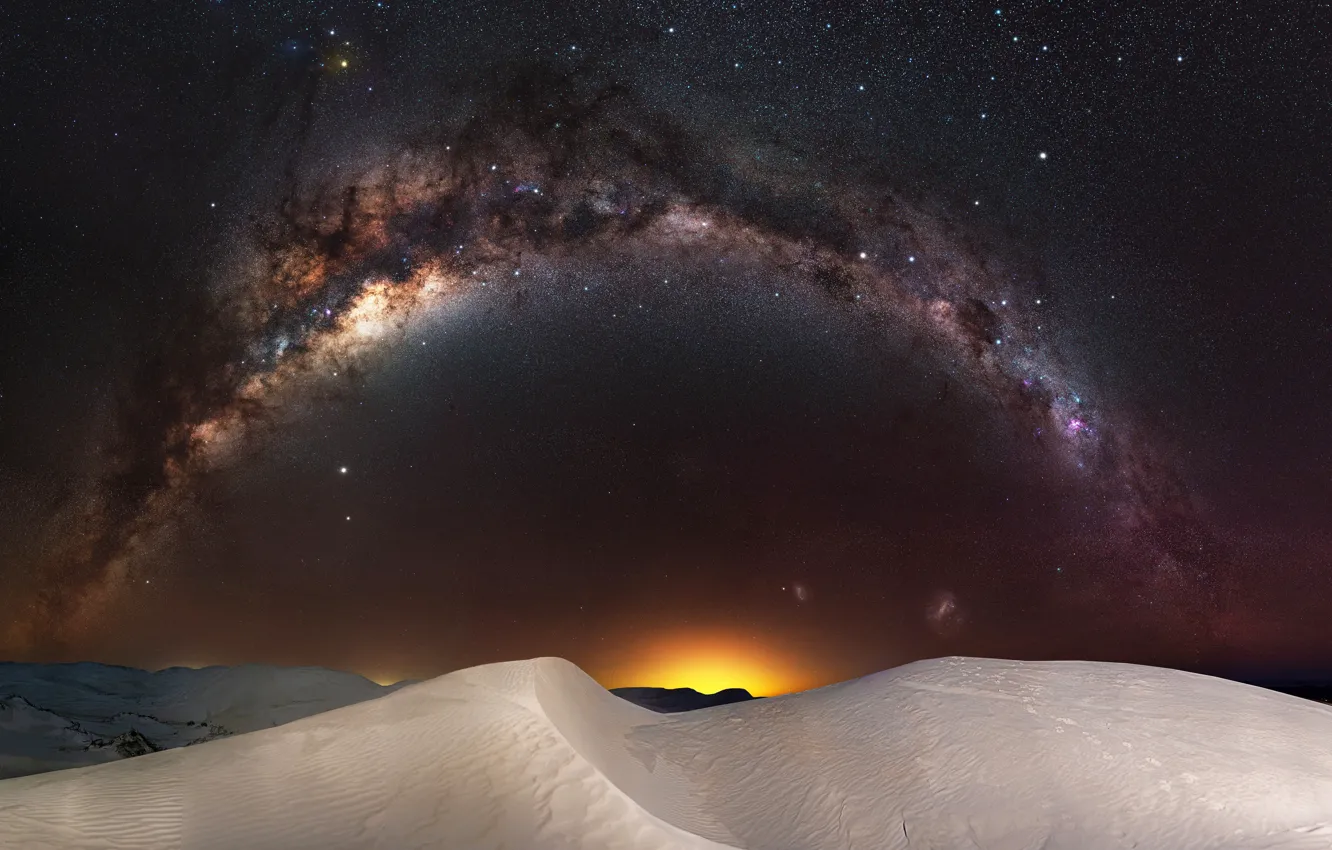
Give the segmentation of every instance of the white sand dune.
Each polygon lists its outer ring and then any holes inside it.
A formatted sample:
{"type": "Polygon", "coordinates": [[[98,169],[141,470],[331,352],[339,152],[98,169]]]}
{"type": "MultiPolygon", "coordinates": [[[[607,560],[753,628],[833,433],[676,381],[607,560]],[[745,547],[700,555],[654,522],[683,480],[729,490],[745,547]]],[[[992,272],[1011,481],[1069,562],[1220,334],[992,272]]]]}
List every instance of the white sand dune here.
{"type": "Polygon", "coordinates": [[[1332,709],[1273,692],[1192,674],[1129,665],[950,658],[918,663],[817,691],[672,715],[658,714],[613,697],[567,661],[548,659],[483,666],[410,686],[387,696],[253,733],[105,765],[0,781],[0,848],[520,848],[746,848],[753,850],[959,848],[1050,849],[1332,848],[1332,709]]]}
{"type": "Polygon", "coordinates": [[[264,665],[194,668],[175,667],[155,672],[95,663],[59,664],[0,663],[0,779],[121,760],[128,752],[176,747],[267,728],[389,693],[396,688],[380,686],[356,674],[314,667],[286,668],[264,665]]]}

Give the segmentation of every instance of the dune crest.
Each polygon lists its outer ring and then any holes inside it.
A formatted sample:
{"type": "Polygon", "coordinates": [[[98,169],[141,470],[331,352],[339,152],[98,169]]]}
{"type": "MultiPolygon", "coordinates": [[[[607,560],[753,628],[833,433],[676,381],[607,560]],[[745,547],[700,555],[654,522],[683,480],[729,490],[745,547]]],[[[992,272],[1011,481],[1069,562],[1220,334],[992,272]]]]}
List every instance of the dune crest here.
{"type": "Polygon", "coordinates": [[[1133,665],[950,658],[920,662],[816,691],[668,716],[638,707],[608,693],[567,660],[544,658],[471,668],[272,729],[100,766],[0,781],[0,846],[31,848],[706,848],[1069,848],[1326,848],[1332,845],[1332,709],[1298,699],[1209,677],[1133,665]]]}

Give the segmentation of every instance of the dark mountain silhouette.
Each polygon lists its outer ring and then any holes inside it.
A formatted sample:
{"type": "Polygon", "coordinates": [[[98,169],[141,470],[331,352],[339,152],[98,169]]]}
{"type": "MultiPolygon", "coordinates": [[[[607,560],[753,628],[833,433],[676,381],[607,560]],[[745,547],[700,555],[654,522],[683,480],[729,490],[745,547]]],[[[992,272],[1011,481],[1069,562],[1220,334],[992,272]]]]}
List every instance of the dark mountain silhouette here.
{"type": "Polygon", "coordinates": [[[729,688],[713,694],[703,694],[691,688],[626,687],[611,689],[611,693],[637,705],[661,713],[675,713],[757,699],[743,688],[729,688]]]}

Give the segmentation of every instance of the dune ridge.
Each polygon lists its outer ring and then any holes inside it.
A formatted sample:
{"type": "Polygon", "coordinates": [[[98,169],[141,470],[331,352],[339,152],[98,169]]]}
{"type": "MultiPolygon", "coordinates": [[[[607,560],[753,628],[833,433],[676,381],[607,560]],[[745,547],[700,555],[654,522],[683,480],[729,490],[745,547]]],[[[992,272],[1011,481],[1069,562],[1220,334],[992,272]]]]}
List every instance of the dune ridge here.
{"type": "Polygon", "coordinates": [[[0,847],[45,848],[685,848],[765,850],[827,848],[1173,848],[1323,848],[1332,847],[1332,709],[1234,682],[1134,665],[951,658],[925,661],[811,692],[663,716],[611,695],[567,660],[544,658],[471,668],[272,729],[115,763],[0,782],[0,847]]]}

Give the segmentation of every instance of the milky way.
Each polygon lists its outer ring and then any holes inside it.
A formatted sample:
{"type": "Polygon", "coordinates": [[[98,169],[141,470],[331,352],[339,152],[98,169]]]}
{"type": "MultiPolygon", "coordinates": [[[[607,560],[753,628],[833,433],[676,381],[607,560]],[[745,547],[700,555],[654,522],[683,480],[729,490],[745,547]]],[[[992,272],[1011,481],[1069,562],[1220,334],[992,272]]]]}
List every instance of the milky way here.
{"type": "Polygon", "coordinates": [[[137,557],[188,504],[198,477],[237,461],[274,410],[297,403],[310,392],[311,379],[353,375],[391,347],[404,323],[481,285],[520,292],[524,260],[536,256],[612,264],[617,256],[647,251],[681,257],[732,257],[794,275],[815,292],[910,340],[921,356],[946,364],[950,381],[987,396],[1014,433],[1038,448],[1051,472],[1107,512],[1133,546],[1134,560],[1125,569],[1186,575],[1204,543],[1190,504],[1164,452],[1135,428],[1132,417],[1107,408],[1053,347],[1041,281],[953,224],[946,212],[904,196],[885,179],[820,173],[815,164],[779,169],[654,116],[627,90],[566,80],[542,85],[540,73],[522,76],[498,103],[446,138],[417,139],[356,176],[291,186],[275,220],[257,239],[245,277],[226,282],[185,317],[178,333],[142,371],[124,409],[112,474],[77,510],[78,541],[50,558],[10,642],[30,646],[88,629],[135,574],[137,557]]]}

